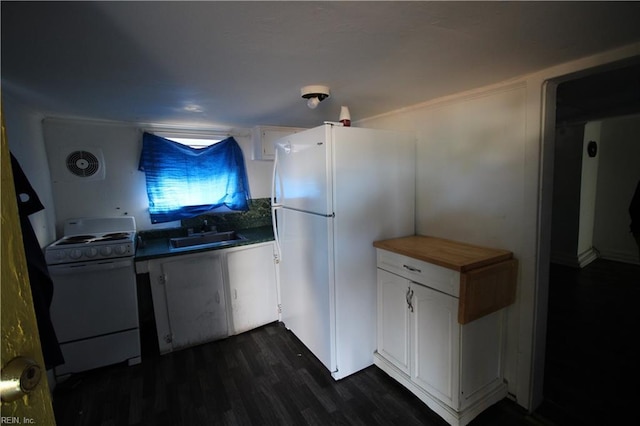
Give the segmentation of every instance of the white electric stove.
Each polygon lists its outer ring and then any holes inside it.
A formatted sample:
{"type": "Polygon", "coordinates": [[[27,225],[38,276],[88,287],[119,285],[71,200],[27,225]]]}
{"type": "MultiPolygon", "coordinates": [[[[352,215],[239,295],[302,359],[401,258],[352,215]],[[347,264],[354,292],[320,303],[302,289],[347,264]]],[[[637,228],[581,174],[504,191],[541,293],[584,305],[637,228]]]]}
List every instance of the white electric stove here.
{"type": "Polygon", "coordinates": [[[84,261],[97,260],[120,257],[133,257],[135,253],[135,235],[136,229],[134,217],[117,217],[115,218],[90,218],[70,219],[65,222],[64,229],[64,236],[47,247],[45,251],[45,257],[48,265],[60,264],[84,261]]]}
{"type": "Polygon", "coordinates": [[[60,380],[72,374],[125,361],[130,365],[141,363],[136,277],[134,265],[136,228],[134,217],[118,217],[114,218],[90,218],[70,219],[65,222],[63,237],[45,248],[45,256],[54,285],[54,294],[50,310],[52,320],[66,363],[55,367],[55,374],[60,380]]]}

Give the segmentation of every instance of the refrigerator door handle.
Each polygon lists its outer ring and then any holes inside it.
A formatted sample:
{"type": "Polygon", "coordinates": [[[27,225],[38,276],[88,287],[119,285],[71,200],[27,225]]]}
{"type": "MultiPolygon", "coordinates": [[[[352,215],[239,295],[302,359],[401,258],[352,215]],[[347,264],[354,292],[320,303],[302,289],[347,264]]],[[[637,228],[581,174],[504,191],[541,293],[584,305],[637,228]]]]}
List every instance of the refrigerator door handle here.
{"type": "Polygon", "coordinates": [[[333,218],[335,217],[335,213],[330,213],[326,214],[324,213],[315,212],[308,210],[301,209],[290,207],[286,207],[279,205],[278,208],[284,208],[293,211],[302,212],[300,213],[305,213],[318,216],[329,218],[333,218]]]}
{"type": "Polygon", "coordinates": [[[276,210],[280,208],[281,207],[273,207],[272,210],[272,224],[274,236],[276,251],[276,263],[280,263],[282,259],[282,254],[279,239],[279,235],[277,223],[276,218],[276,210]]]}
{"type": "MultiPolygon", "coordinates": [[[[278,208],[282,206],[282,205],[276,202],[276,183],[281,183],[277,179],[278,175],[277,171],[278,167],[278,151],[276,147],[274,158],[274,163],[272,173],[271,197],[271,204],[272,208],[278,208]]],[[[282,194],[282,188],[280,192],[282,194]]]]}
{"type": "Polygon", "coordinates": [[[276,217],[276,210],[282,207],[280,204],[276,203],[276,180],[277,174],[278,156],[278,152],[277,147],[275,151],[273,171],[272,176],[271,199],[272,224],[273,230],[276,249],[276,263],[279,263],[282,259],[282,253],[279,240],[278,229],[276,217]]]}

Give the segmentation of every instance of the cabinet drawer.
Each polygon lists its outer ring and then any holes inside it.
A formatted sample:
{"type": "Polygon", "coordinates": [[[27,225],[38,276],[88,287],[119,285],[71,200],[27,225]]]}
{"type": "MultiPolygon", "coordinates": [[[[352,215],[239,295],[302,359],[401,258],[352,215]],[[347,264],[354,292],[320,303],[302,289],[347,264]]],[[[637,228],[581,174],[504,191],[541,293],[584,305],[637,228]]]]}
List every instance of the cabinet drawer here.
{"type": "Polygon", "coordinates": [[[394,253],[381,249],[377,249],[377,263],[378,267],[415,282],[432,288],[455,297],[459,297],[460,291],[460,273],[456,271],[422,261],[417,259],[394,253]]]}

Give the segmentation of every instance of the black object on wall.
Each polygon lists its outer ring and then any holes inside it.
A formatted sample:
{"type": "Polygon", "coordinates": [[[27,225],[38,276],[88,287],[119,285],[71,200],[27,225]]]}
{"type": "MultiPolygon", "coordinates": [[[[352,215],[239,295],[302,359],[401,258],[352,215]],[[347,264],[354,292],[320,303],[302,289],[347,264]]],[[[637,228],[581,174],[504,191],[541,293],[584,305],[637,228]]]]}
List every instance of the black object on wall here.
{"type": "Polygon", "coordinates": [[[46,370],[65,363],[50,316],[50,307],[53,296],[53,282],[49,274],[45,258],[29,219],[30,215],[44,209],[42,204],[15,157],[11,153],[11,162],[18,207],[27,266],[34,307],[46,370]]]}

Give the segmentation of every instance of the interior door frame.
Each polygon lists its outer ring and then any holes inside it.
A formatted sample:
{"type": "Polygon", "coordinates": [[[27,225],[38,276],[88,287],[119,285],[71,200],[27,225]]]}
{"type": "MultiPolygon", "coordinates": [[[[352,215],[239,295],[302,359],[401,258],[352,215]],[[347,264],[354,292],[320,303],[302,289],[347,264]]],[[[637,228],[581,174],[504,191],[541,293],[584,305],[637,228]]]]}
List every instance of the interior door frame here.
{"type": "Polygon", "coordinates": [[[638,61],[638,57],[631,57],[579,70],[547,80],[543,83],[542,92],[542,132],[540,174],[539,178],[537,247],[535,304],[534,309],[533,352],[530,387],[529,410],[533,411],[542,404],[544,397],[544,379],[547,327],[551,241],[551,223],[553,207],[553,179],[557,99],[556,94],[558,86],[562,83],[625,66],[638,61]]]}

